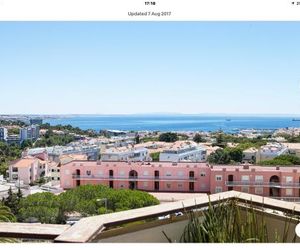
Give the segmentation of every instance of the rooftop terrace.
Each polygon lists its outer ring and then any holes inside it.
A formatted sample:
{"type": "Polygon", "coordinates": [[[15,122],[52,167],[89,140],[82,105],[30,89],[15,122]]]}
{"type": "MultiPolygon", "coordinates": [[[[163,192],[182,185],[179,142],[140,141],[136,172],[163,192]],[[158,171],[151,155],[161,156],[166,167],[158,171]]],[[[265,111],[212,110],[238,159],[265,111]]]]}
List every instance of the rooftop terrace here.
{"type": "MultiPolygon", "coordinates": [[[[192,210],[206,208],[211,204],[214,205],[221,201],[233,199],[237,199],[241,206],[251,203],[251,204],[260,208],[260,212],[266,214],[268,226],[272,228],[279,228],[280,230],[284,228],[284,213],[300,216],[300,205],[295,203],[281,201],[269,198],[232,191],[206,196],[201,196],[194,198],[181,201],[166,203],[158,205],[108,214],[83,218],[73,226],[65,225],[32,224],[18,223],[0,223],[0,237],[9,237],[37,239],[49,239],[55,242],[72,242],[76,243],[93,242],[169,242],[163,235],[162,231],[166,232],[172,239],[177,239],[187,222],[187,217],[174,217],[173,214],[179,212],[186,212],[192,210]],[[167,215],[172,215],[163,220],[159,220],[156,218],[167,215]],[[145,223],[136,223],[143,220],[145,223]]],[[[292,227],[288,232],[292,237],[296,225],[296,221],[292,221],[292,227]]],[[[297,242],[300,242],[300,238],[297,238],[297,242]]]]}

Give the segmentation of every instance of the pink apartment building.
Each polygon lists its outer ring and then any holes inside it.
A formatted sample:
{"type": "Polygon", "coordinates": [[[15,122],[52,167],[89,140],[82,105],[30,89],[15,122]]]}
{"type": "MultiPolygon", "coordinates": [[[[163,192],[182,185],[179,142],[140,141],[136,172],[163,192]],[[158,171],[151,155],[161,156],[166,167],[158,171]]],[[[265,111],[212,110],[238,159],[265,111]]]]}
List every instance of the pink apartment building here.
{"type": "Polygon", "coordinates": [[[82,185],[91,184],[101,184],[106,185],[112,188],[126,188],[162,192],[192,192],[215,193],[233,190],[266,196],[296,197],[300,196],[300,166],[288,167],[273,167],[251,166],[247,165],[241,166],[212,166],[205,163],[198,163],[182,162],[178,163],[166,162],[118,162],[84,161],[73,161],[61,166],[60,179],[62,188],[69,189],[82,185]]]}

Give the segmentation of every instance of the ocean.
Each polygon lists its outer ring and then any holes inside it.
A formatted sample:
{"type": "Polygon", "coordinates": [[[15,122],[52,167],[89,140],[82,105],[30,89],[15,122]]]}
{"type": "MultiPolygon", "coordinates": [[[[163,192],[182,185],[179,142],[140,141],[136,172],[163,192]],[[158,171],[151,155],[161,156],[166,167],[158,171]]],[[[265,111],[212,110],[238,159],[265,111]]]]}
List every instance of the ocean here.
{"type": "Polygon", "coordinates": [[[241,116],[215,116],[193,115],[78,115],[76,116],[69,116],[52,119],[46,119],[43,121],[49,123],[52,125],[62,124],[63,125],[70,125],[84,129],[93,129],[98,131],[103,129],[124,130],[131,131],[129,130],[140,131],[144,130],[153,131],[215,131],[220,129],[228,133],[233,133],[243,129],[275,130],[279,128],[294,127],[300,127],[300,121],[293,121],[293,119],[298,117],[283,117],[241,116]]]}

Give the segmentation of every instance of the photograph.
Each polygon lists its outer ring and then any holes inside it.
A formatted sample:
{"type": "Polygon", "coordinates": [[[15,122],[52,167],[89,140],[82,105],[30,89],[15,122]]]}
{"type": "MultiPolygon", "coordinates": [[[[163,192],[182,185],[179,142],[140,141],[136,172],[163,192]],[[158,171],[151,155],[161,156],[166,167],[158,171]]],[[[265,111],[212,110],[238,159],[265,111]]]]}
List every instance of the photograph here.
{"type": "Polygon", "coordinates": [[[136,248],[144,247],[143,243],[276,243],[300,243],[300,21],[84,21],[72,20],[68,21],[0,21],[0,243],[48,243],[98,243],[95,248],[109,246],[105,243],[137,243],[136,248]]]}

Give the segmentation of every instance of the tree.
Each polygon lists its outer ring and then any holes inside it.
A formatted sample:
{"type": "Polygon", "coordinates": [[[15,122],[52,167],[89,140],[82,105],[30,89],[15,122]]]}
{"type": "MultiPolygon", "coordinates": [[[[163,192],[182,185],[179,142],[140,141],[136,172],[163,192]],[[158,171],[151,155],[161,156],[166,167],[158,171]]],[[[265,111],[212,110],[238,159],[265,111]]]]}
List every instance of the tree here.
{"type": "Polygon", "coordinates": [[[120,190],[112,189],[106,186],[100,185],[84,185],[57,195],[47,192],[30,195],[21,199],[18,217],[20,221],[30,221],[35,219],[43,223],[65,223],[66,215],[67,213],[78,212],[83,216],[88,216],[101,214],[105,211],[107,213],[142,207],[159,204],[158,200],[151,195],[145,192],[133,190],[120,190]],[[105,207],[103,202],[98,202],[104,199],[106,199],[107,203],[107,207],[105,207]]]}
{"type": "Polygon", "coordinates": [[[197,143],[204,142],[205,142],[205,141],[199,133],[196,133],[193,139],[193,141],[197,143]]]}
{"type": "Polygon", "coordinates": [[[14,215],[11,211],[10,208],[1,204],[0,205],[0,222],[15,222],[16,220],[15,216],[14,215]]]}
{"type": "Polygon", "coordinates": [[[136,134],[135,139],[135,143],[138,144],[140,143],[140,138],[139,134],[136,134]]]}
{"type": "Polygon", "coordinates": [[[300,158],[294,155],[281,155],[274,158],[275,159],[262,161],[258,164],[263,165],[300,165],[300,158]]]}
{"type": "Polygon", "coordinates": [[[229,155],[231,160],[235,162],[241,162],[243,158],[243,151],[239,148],[230,148],[228,151],[229,155]]]}
{"type": "Polygon", "coordinates": [[[208,156],[208,159],[209,163],[218,164],[229,164],[231,160],[231,159],[228,152],[227,152],[222,149],[217,149],[216,151],[208,156]]]}
{"type": "Polygon", "coordinates": [[[160,152],[153,152],[155,153],[150,153],[150,157],[152,158],[152,161],[159,161],[160,152]]]}
{"type": "Polygon", "coordinates": [[[162,133],[159,137],[159,141],[172,142],[174,142],[178,140],[178,135],[176,133],[168,132],[166,133],[162,133]]]}
{"type": "Polygon", "coordinates": [[[19,200],[20,201],[23,196],[23,194],[20,188],[20,186],[18,189],[17,196],[19,200]]]}
{"type": "Polygon", "coordinates": [[[60,214],[60,210],[59,206],[58,197],[54,194],[47,192],[42,193],[38,193],[30,195],[22,199],[20,203],[20,207],[18,217],[20,221],[27,222],[34,218],[43,223],[62,223],[58,219],[60,214]]]}
{"type": "Polygon", "coordinates": [[[8,197],[6,198],[4,198],[4,202],[3,202],[5,206],[9,207],[11,211],[14,215],[17,215],[18,213],[19,204],[20,200],[19,195],[12,192],[12,188],[10,187],[8,191],[8,197]]]}
{"type": "Polygon", "coordinates": [[[27,148],[32,147],[33,143],[32,145],[32,141],[27,139],[28,140],[24,140],[21,144],[21,149],[23,149],[27,148]]]}
{"type": "Polygon", "coordinates": [[[217,145],[223,145],[225,142],[224,134],[222,133],[218,133],[217,138],[216,136],[216,141],[217,145]]]}

